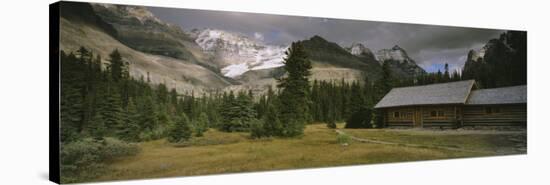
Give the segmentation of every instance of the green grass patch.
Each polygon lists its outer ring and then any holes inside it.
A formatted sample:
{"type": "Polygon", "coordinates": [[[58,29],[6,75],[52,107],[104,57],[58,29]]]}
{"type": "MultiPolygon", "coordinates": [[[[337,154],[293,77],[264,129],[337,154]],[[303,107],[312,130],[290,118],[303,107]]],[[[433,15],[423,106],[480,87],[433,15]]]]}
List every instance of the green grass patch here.
{"type": "MultiPolygon", "coordinates": [[[[342,148],[340,140],[349,140],[337,138],[347,136],[338,136],[334,129],[327,128],[325,124],[314,124],[307,126],[303,136],[299,138],[283,138],[251,139],[247,133],[231,133],[221,132],[211,129],[207,131],[203,137],[195,137],[184,147],[177,147],[163,140],[158,140],[140,143],[141,152],[135,156],[125,157],[112,162],[108,167],[108,172],[99,177],[95,181],[185,176],[227,173],[321,167],[396,162],[487,156],[492,154],[462,151],[454,151],[428,147],[412,147],[359,142],[352,141],[351,145],[342,148]]],[[[342,129],[350,136],[427,145],[441,145],[491,150],[496,147],[506,148],[515,143],[501,141],[501,135],[466,136],[425,134],[414,131],[389,131],[385,129],[342,129]]],[[[338,124],[338,128],[342,128],[344,124],[338,124]]]]}

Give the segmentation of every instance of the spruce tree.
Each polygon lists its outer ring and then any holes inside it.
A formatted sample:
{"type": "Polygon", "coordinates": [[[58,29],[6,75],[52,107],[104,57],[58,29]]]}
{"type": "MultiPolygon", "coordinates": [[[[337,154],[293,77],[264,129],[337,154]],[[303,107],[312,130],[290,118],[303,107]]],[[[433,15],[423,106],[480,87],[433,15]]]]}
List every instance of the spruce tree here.
{"type": "Polygon", "coordinates": [[[308,78],[311,73],[310,71],[312,67],[311,62],[308,58],[306,53],[301,43],[295,41],[285,53],[287,56],[284,60],[284,68],[287,73],[286,76],[278,80],[278,87],[282,89],[280,96],[280,101],[281,107],[285,107],[279,111],[281,111],[281,121],[283,125],[283,131],[280,135],[289,137],[302,135],[308,117],[309,93],[310,87],[308,78]]]}
{"type": "Polygon", "coordinates": [[[275,103],[270,103],[267,107],[266,113],[265,114],[263,118],[263,127],[262,125],[263,131],[263,135],[266,136],[278,136],[282,134],[283,132],[283,126],[279,118],[279,111],[276,106],[275,103]]]}
{"type": "Polygon", "coordinates": [[[138,114],[136,106],[133,100],[131,98],[125,111],[124,112],[124,117],[123,124],[117,129],[118,131],[117,133],[118,137],[124,140],[129,141],[137,141],[139,138],[140,128],[138,122],[139,115],[138,114]]]}
{"type": "Polygon", "coordinates": [[[449,82],[451,78],[450,75],[449,71],[449,67],[448,63],[445,63],[444,67],[443,82],[449,82]]]}
{"type": "Polygon", "coordinates": [[[60,115],[60,124],[61,132],[60,134],[61,142],[68,142],[73,141],[78,139],[79,128],[81,127],[83,114],[83,104],[81,96],[77,89],[70,87],[62,88],[61,96],[60,115]]]}
{"type": "Polygon", "coordinates": [[[168,136],[168,141],[174,143],[186,141],[190,139],[192,135],[192,130],[190,121],[185,113],[182,113],[171,126],[168,136]]]}
{"type": "Polygon", "coordinates": [[[143,98],[143,101],[140,106],[143,108],[139,111],[139,115],[138,121],[139,125],[142,130],[151,130],[157,126],[158,125],[157,114],[154,102],[151,97],[148,96],[143,98]]]}
{"type": "Polygon", "coordinates": [[[256,112],[254,108],[254,104],[250,96],[245,93],[241,92],[239,94],[234,100],[232,91],[229,96],[227,96],[225,101],[222,107],[221,114],[223,121],[220,126],[220,130],[229,132],[238,131],[248,131],[250,127],[249,123],[252,119],[256,118],[256,112]]]}
{"type": "Polygon", "coordinates": [[[103,117],[101,113],[97,113],[92,117],[91,122],[88,126],[88,129],[91,136],[96,140],[103,140],[106,133],[106,129],[105,124],[103,117]]]}
{"type": "Polygon", "coordinates": [[[128,71],[120,53],[119,53],[117,49],[116,49],[108,56],[110,57],[108,61],[110,62],[109,67],[113,81],[118,82],[119,80],[128,76],[128,71]]]}
{"type": "Polygon", "coordinates": [[[120,126],[123,122],[123,112],[121,99],[119,94],[111,88],[108,88],[112,90],[107,91],[102,102],[102,104],[100,108],[100,113],[103,119],[104,123],[107,128],[112,129],[120,128],[120,126]]]}
{"type": "Polygon", "coordinates": [[[203,134],[206,130],[207,132],[208,118],[207,113],[203,112],[199,115],[198,119],[195,120],[194,123],[195,136],[199,137],[203,136],[203,134]]]}

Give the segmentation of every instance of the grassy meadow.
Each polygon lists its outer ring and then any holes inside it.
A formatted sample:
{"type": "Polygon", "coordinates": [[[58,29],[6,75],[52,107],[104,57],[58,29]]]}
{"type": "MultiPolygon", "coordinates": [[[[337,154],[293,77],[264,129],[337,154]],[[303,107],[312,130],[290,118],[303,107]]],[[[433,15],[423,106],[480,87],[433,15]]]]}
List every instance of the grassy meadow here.
{"type": "MultiPolygon", "coordinates": [[[[139,143],[141,152],[134,156],[121,158],[113,161],[107,166],[107,172],[100,176],[96,181],[200,175],[243,172],[322,167],[412,161],[500,155],[526,153],[520,149],[525,145],[525,133],[517,132],[488,133],[482,132],[462,132],[419,130],[411,129],[339,129],[349,135],[358,138],[364,138],[397,143],[397,145],[362,142],[355,140],[350,140],[348,144],[338,142],[336,130],[327,128],[325,124],[307,125],[304,135],[300,138],[288,139],[277,138],[259,139],[250,139],[249,134],[236,132],[231,133],[223,132],[211,129],[206,132],[204,137],[195,137],[183,144],[172,144],[163,139],[139,143]],[[449,150],[437,147],[451,147],[459,150],[449,150]],[[406,144],[420,145],[412,148],[406,144]]],[[[338,124],[339,128],[343,128],[343,124],[338,124]]]]}

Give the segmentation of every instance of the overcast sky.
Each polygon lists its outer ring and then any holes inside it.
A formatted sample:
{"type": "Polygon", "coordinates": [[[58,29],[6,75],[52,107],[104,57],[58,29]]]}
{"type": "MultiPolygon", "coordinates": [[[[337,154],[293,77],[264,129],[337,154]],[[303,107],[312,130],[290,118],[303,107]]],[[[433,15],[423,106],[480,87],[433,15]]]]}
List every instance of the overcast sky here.
{"type": "Polygon", "coordinates": [[[160,19],[166,22],[178,25],[187,31],[196,28],[213,28],[242,33],[252,38],[262,39],[267,44],[287,45],[293,41],[306,39],[314,35],[319,35],[330,41],[335,42],[344,47],[348,46],[355,42],[361,43],[370,48],[373,52],[398,45],[406,50],[409,55],[419,65],[429,72],[433,72],[443,68],[444,63],[449,63],[452,70],[461,68],[466,60],[467,54],[470,49],[480,49],[490,38],[497,38],[504,30],[452,27],[425,25],[364,21],[303,17],[216,11],[148,7],[148,9],[160,19]]]}

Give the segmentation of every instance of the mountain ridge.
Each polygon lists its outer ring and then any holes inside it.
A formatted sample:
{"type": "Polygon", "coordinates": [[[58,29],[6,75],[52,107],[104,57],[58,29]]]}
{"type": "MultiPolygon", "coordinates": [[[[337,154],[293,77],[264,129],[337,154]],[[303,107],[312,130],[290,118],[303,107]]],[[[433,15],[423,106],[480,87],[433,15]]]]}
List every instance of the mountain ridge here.
{"type": "MultiPolygon", "coordinates": [[[[74,49],[77,43],[82,43],[93,50],[98,50],[104,56],[108,56],[107,49],[124,48],[129,61],[135,63],[130,67],[137,67],[130,72],[137,77],[150,73],[156,83],[171,83],[175,86],[182,86],[178,90],[191,89],[198,92],[210,89],[252,89],[273,86],[276,82],[275,78],[282,75],[281,70],[287,47],[266,44],[261,41],[239,33],[210,28],[197,29],[191,28],[186,31],[180,27],[160,20],[144,7],[137,6],[102,4],[75,3],[71,2],[64,5],[79,6],[83,11],[76,11],[69,8],[62,8],[62,16],[66,21],[62,30],[66,28],[66,38],[61,41],[64,49],[74,49]],[[92,33],[100,34],[99,38],[105,38],[105,44],[86,36],[92,33]],[[67,32],[78,32],[78,26],[85,28],[84,33],[72,35],[67,32]],[[189,67],[189,69],[167,67],[175,65],[189,67]],[[158,66],[152,69],[147,69],[148,66],[158,66]],[[194,71],[203,75],[194,76],[194,71]]],[[[338,80],[343,79],[361,81],[365,75],[372,79],[378,79],[381,75],[381,63],[390,62],[394,73],[399,77],[412,77],[418,73],[424,72],[413,60],[409,58],[404,49],[395,47],[383,51],[391,52],[383,55],[379,51],[375,53],[360,43],[354,43],[349,48],[345,48],[318,35],[314,35],[308,39],[296,41],[302,43],[312,62],[313,66],[311,80],[338,80]]]]}

